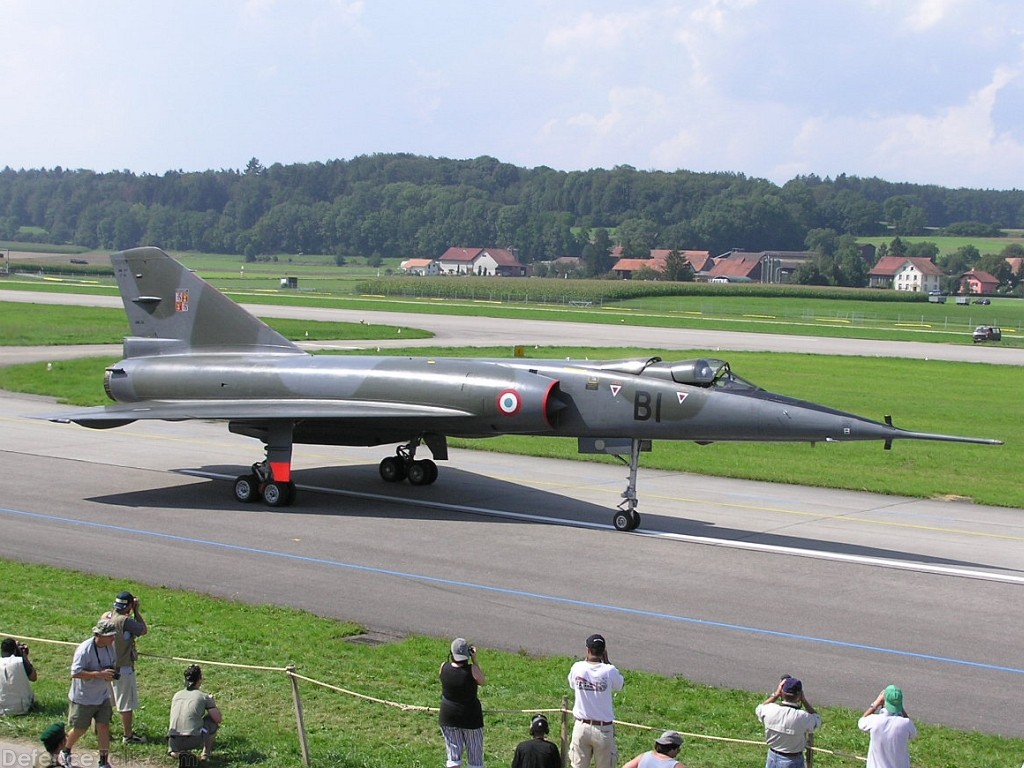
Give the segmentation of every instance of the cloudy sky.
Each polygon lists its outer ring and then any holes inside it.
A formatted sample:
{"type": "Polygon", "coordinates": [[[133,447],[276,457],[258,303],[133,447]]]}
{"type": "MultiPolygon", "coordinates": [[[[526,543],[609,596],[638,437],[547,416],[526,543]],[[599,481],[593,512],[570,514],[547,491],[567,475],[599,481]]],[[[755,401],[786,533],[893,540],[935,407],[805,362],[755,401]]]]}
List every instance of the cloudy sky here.
{"type": "Polygon", "coordinates": [[[519,166],[572,170],[627,165],[643,170],[731,171],[782,183],[800,174],[869,176],[954,187],[1024,189],[1024,19],[1019,0],[339,0],[103,0],[0,0],[0,167],[126,169],[140,173],[244,167],[250,156],[270,165],[399,152],[457,159],[488,155],[519,166]]]}

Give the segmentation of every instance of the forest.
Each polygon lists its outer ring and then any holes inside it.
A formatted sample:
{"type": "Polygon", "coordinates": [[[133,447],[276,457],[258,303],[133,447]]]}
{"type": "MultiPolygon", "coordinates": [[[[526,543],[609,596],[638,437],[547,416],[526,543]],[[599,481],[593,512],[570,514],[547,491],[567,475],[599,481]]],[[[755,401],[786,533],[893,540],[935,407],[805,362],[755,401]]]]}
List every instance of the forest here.
{"type": "Polygon", "coordinates": [[[328,253],[344,264],[345,258],[437,258],[451,245],[513,248],[526,263],[583,255],[596,230],[610,231],[627,256],[646,256],[651,248],[710,250],[714,255],[733,248],[749,250],[802,250],[814,230],[830,230],[840,236],[913,235],[926,231],[991,236],[1006,228],[1024,228],[1024,191],[961,189],[890,182],[876,178],[799,176],[781,185],[740,174],[645,171],[626,166],[566,172],[545,167],[521,168],[487,156],[461,160],[401,154],[373,154],[351,159],[265,167],[254,157],[243,170],[169,171],[162,175],[54,169],[0,170],[0,240],[75,244],[86,248],[117,249],[152,243],[168,249],[239,254],[252,261],[269,254],[328,253]]]}

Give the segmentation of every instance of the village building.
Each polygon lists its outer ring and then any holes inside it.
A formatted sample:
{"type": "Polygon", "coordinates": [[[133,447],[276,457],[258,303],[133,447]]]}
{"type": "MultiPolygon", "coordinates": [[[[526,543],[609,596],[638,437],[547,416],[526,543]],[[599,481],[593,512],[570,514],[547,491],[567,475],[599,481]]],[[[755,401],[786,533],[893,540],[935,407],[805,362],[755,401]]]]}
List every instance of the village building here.
{"type": "Polygon", "coordinates": [[[529,274],[528,266],[519,262],[516,252],[511,249],[467,247],[449,247],[438,260],[439,274],[450,275],[503,276],[521,277],[529,274]]]}
{"type": "Polygon", "coordinates": [[[897,291],[930,293],[940,291],[940,281],[944,273],[931,259],[922,257],[884,256],[869,272],[869,287],[874,288],[892,289],[897,291]]]}
{"type": "Polygon", "coordinates": [[[439,268],[438,264],[435,260],[431,259],[414,258],[405,260],[400,263],[400,268],[405,274],[426,276],[439,274],[439,268]]]}
{"type": "MultiPolygon", "coordinates": [[[[648,258],[622,258],[622,248],[618,246],[611,250],[611,256],[618,258],[611,271],[623,279],[631,279],[634,273],[644,269],[659,273],[665,272],[668,256],[672,253],[672,249],[652,249],[648,258]]],[[[678,253],[683,257],[693,270],[695,274],[704,271],[712,262],[711,252],[696,250],[679,250],[678,253]]]]}
{"type": "Polygon", "coordinates": [[[994,293],[998,287],[1000,283],[999,279],[989,273],[982,271],[978,271],[973,268],[961,277],[959,293],[964,294],[987,294],[994,293]]]}

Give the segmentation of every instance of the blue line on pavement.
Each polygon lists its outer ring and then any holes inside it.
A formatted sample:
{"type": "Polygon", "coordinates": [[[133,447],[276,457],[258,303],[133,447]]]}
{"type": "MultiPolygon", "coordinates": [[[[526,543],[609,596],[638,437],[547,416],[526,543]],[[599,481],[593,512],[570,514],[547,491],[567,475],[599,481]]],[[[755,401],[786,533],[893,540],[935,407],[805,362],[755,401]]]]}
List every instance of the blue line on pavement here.
{"type": "Polygon", "coordinates": [[[12,515],[75,525],[211,547],[232,551],[284,559],[389,576],[424,583],[440,584],[566,605],[590,608],[624,614],[654,618],[675,622],[776,637],[844,648],[957,665],[1024,676],[1024,669],[856,643],[715,621],[537,593],[356,564],[177,535],[6,508],[0,508],[0,512],[12,515]]]}

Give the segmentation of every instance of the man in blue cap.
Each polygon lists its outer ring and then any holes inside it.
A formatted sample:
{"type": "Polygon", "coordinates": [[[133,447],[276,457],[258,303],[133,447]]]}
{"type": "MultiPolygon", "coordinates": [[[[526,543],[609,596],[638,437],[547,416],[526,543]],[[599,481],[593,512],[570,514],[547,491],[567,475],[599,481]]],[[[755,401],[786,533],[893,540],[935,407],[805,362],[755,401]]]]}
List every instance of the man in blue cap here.
{"type": "Polygon", "coordinates": [[[858,722],[859,729],[870,734],[870,740],[867,761],[867,768],[910,768],[909,741],[917,736],[916,727],[905,711],[902,690],[895,685],[891,684],[880,692],[858,722]]]}
{"type": "Polygon", "coordinates": [[[782,678],[772,695],[756,707],[756,715],[764,726],[766,743],[769,748],[765,768],[803,768],[805,764],[804,752],[812,735],[821,725],[821,719],[806,697],[800,680],[787,675],[782,678]]]}

